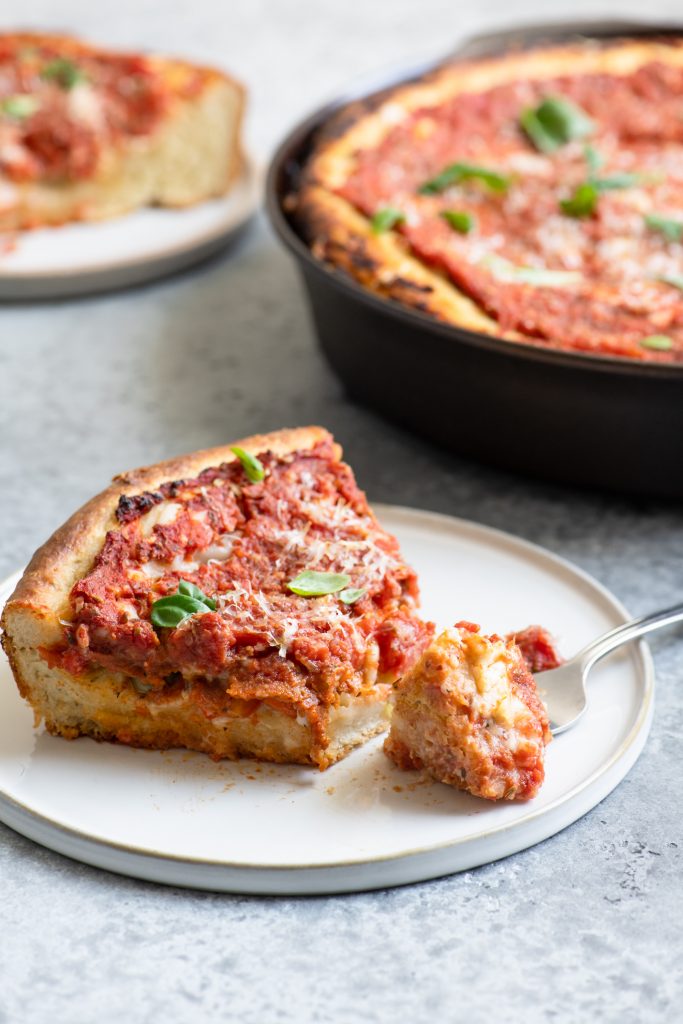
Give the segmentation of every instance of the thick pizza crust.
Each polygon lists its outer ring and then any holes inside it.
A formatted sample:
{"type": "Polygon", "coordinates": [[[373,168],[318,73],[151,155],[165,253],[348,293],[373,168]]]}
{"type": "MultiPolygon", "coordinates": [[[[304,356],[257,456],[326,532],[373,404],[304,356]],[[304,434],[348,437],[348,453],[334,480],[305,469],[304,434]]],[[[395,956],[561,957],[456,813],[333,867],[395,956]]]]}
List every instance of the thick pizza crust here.
{"type": "MultiPolygon", "coordinates": [[[[15,230],[82,220],[91,221],[112,218],[145,206],[185,207],[226,193],[240,173],[243,163],[240,136],[246,91],[238,82],[218,70],[160,57],[149,57],[148,61],[160,74],[173,98],[170,108],[157,127],[148,135],[126,138],[103,152],[96,175],[79,181],[52,183],[31,182],[17,183],[0,174],[0,230],[15,230]],[[183,85],[200,74],[200,86],[191,98],[183,94],[183,85]]],[[[75,58],[99,51],[70,37],[32,34],[4,36],[23,46],[47,43],[58,45],[61,51],[75,58]]]]}
{"type": "MultiPolygon", "coordinates": [[[[265,706],[247,718],[219,718],[211,722],[180,696],[151,702],[138,699],[124,674],[97,669],[77,677],[60,668],[50,668],[38,649],[58,643],[63,637],[60,619],[70,615],[69,595],[74,583],[89,571],[104,542],[107,531],[117,525],[115,513],[120,497],[154,489],[165,482],[197,476],[203,469],[236,460],[230,445],[197,452],[116,476],[110,486],[82,507],[36,552],[5,607],[0,624],[3,630],[2,641],[21,694],[33,707],[37,724],[43,719],[49,731],[71,739],[83,735],[150,748],[184,747],[203,751],[216,758],[250,756],[270,761],[317,764],[325,768],[358,744],[388,727],[384,711],[385,686],[331,710],[326,730],[329,742],[323,751],[318,750],[309,725],[265,706]]],[[[248,437],[233,443],[254,454],[269,450],[280,456],[310,448],[331,437],[324,428],[313,426],[248,437]]],[[[335,444],[335,457],[341,458],[341,448],[335,444]]]]}
{"type": "Polygon", "coordinates": [[[444,65],[418,81],[393,89],[366,103],[358,102],[340,111],[329,124],[323,127],[304,171],[301,188],[289,201],[297,224],[316,257],[345,272],[374,293],[388,297],[439,320],[475,331],[519,341],[523,335],[502,329],[479,305],[458,289],[446,274],[429,267],[411,254],[400,232],[393,230],[374,235],[368,218],[335,192],[353,171],[357,151],[380,145],[386,135],[415,110],[439,105],[461,94],[483,91],[512,81],[550,79],[564,74],[601,73],[627,76],[652,60],[683,67],[683,38],[668,42],[626,41],[610,44],[591,42],[510,54],[503,57],[444,65]]]}

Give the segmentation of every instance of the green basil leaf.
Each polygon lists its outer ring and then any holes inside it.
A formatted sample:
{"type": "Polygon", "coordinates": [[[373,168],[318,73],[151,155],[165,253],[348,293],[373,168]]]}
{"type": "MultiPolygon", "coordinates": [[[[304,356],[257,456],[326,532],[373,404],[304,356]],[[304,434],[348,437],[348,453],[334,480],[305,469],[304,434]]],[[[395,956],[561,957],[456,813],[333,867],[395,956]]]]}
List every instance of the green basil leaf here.
{"type": "Polygon", "coordinates": [[[655,213],[644,216],[644,221],[647,227],[663,235],[667,241],[674,242],[680,242],[683,238],[683,221],[673,219],[660,214],[655,213]]]}
{"type": "Polygon", "coordinates": [[[387,207],[377,211],[373,216],[371,220],[371,229],[374,234],[381,234],[405,222],[405,214],[397,208],[391,207],[387,207]]]}
{"type": "Polygon", "coordinates": [[[250,482],[255,483],[263,480],[265,476],[265,470],[263,465],[260,460],[240,447],[236,446],[230,449],[238,458],[250,482]]]}
{"type": "Polygon", "coordinates": [[[641,340],[640,343],[645,348],[657,351],[670,351],[674,346],[674,342],[669,336],[655,334],[647,337],[641,340]]]}
{"type": "Polygon", "coordinates": [[[520,266],[515,265],[503,257],[495,255],[489,255],[480,264],[488,268],[496,279],[504,282],[529,284],[537,286],[560,287],[579,283],[582,279],[581,273],[577,271],[554,270],[543,268],[520,266]]]}
{"type": "Polygon", "coordinates": [[[644,178],[642,174],[634,173],[624,172],[601,178],[591,178],[589,183],[593,185],[599,192],[631,188],[643,182],[644,178]]]}
{"type": "Polygon", "coordinates": [[[211,610],[216,610],[216,602],[203,593],[201,589],[189,581],[184,580],[180,580],[178,586],[178,594],[190,597],[206,605],[211,610]]]}
{"type": "Polygon", "coordinates": [[[592,178],[600,169],[604,163],[604,158],[591,144],[587,144],[584,148],[584,154],[589,174],[592,178]]]}
{"type": "Polygon", "coordinates": [[[495,192],[503,193],[507,191],[511,180],[509,176],[487,168],[464,162],[457,162],[447,167],[439,174],[422,185],[418,191],[422,194],[437,194],[443,191],[451,185],[470,180],[480,181],[495,192]]]}
{"type": "Polygon", "coordinates": [[[68,91],[78,84],[87,80],[85,73],[72,61],[62,58],[56,58],[44,66],[41,72],[41,77],[45,80],[53,80],[62,88],[68,91]]]}
{"type": "Polygon", "coordinates": [[[671,275],[662,275],[656,279],[666,284],[683,291],[683,276],[671,275]]]}
{"type": "Polygon", "coordinates": [[[476,225],[476,219],[473,214],[466,211],[452,210],[443,210],[440,215],[452,228],[462,234],[468,234],[476,225]]]}
{"type": "Polygon", "coordinates": [[[584,137],[593,133],[596,125],[581,108],[565,98],[548,96],[535,108],[528,108],[520,115],[520,124],[536,148],[545,153],[553,152],[570,141],[584,137]]]}
{"type": "Polygon", "coordinates": [[[165,608],[171,606],[181,608],[188,614],[192,614],[209,610],[207,606],[203,602],[187,595],[176,592],[175,594],[165,596],[154,602],[152,609],[165,608]]]}
{"type": "Polygon", "coordinates": [[[175,628],[191,615],[191,613],[175,605],[171,605],[158,608],[153,606],[150,618],[153,625],[158,628],[175,628]]]}
{"type": "Polygon", "coordinates": [[[185,618],[198,613],[202,614],[214,610],[216,606],[215,601],[206,597],[200,589],[185,581],[180,581],[178,591],[174,594],[163,597],[153,603],[150,618],[153,625],[165,628],[174,628],[182,622],[185,618]],[[201,594],[201,599],[194,595],[201,594]]]}
{"type": "Polygon", "coordinates": [[[342,590],[348,586],[350,579],[349,575],[305,570],[287,584],[289,590],[298,595],[306,597],[313,596],[321,596],[335,593],[342,590]]]}
{"type": "Polygon", "coordinates": [[[0,105],[3,113],[15,119],[20,120],[24,119],[30,116],[38,110],[40,106],[40,102],[37,97],[27,94],[18,94],[4,98],[0,105]]]}
{"type": "Polygon", "coordinates": [[[527,108],[520,115],[520,125],[534,146],[541,152],[548,154],[553,152],[561,146],[562,142],[556,138],[556,136],[546,130],[536,111],[532,108],[527,108]]]}
{"type": "Polygon", "coordinates": [[[339,594],[339,599],[345,604],[350,605],[361,599],[366,593],[366,588],[348,588],[343,590],[339,594]]]}
{"type": "Polygon", "coordinates": [[[598,190],[593,183],[588,182],[578,185],[570,198],[560,201],[560,207],[564,213],[570,216],[579,218],[591,216],[595,212],[599,196],[598,190]]]}

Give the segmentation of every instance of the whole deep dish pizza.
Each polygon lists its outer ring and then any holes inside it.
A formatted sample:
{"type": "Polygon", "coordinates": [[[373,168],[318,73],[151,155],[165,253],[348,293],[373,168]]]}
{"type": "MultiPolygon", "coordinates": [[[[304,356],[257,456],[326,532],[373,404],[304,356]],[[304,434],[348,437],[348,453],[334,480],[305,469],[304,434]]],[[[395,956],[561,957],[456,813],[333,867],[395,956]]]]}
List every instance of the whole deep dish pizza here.
{"type": "Polygon", "coordinates": [[[433,627],[419,619],[417,578],[403,560],[396,540],[381,528],[329,433],[313,426],[261,436],[118,476],[109,488],[82,508],[37,552],[5,609],[3,642],[21,692],[50,732],[69,738],[85,735],[145,747],[185,747],[228,758],[251,756],[274,762],[312,763],[324,768],[388,725],[384,708],[393,684],[411,667],[431,638],[433,627]]]}
{"type": "Polygon", "coordinates": [[[241,168],[240,129],[245,90],[220,71],[176,60],[98,49],[67,36],[22,33],[0,35],[0,231],[112,217],[149,204],[180,208],[227,192],[241,168]]]}
{"type": "Polygon", "coordinates": [[[297,192],[291,199],[295,219],[316,256],[351,275],[368,289],[451,324],[507,339],[567,350],[668,363],[683,363],[683,38],[584,42],[444,65],[422,78],[346,108],[317,134],[297,192]]]}

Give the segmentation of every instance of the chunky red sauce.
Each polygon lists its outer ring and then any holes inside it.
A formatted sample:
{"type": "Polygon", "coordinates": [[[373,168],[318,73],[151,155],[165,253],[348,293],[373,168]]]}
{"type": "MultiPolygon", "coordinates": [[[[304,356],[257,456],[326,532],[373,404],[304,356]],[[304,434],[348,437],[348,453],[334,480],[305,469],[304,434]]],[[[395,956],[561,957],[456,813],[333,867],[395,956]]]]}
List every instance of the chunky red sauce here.
{"type": "Polygon", "coordinates": [[[168,88],[157,70],[145,57],[96,51],[57,39],[42,42],[0,35],[0,172],[11,181],[73,181],[86,179],[96,173],[104,146],[114,145],[124,137],[145,135],[154,130],[168,105],[168,88]]]}
{"type": "Polygon", "coordinates": [[[204,470],[196,479],[166,483],[155,492],[120,498],[117,514],[119,528],[110,531],[90,573],[72,587],[72,620],[64,623],[65,641],[58,649],[44,652],[47,659],[76,673],[100,665],[136,678],[136,686],[159,698],[181,684],[208,717],[226,713],[250,714],[261,701],[317,722],[319,708],[338,702],[343,693],[370,692],[378,681],[392,681],[414,663],[431,636],[432,627],[421,622],[416,613],[418,593],[415,573],[403,562],[396,540],[379,527],[348,466],[335,460],[331,441],[281,459],[267,452],[259,456],[267,472],[264,481],[250,484],[239,462],[204,470]],[[190,616],[174,629],[156,629],[149,620],[153,601],[176,592],[181,578],[193,583],[217,603],[217,610],[190,616]],[[344,604],[336,594],[319,597],[298,597],[288,589],[287,583],[304,570],[348,574],[351,587],[366,591],[353,605],[344,604]]]}
{"type": "Polygon", "coordinates": [[[532,625],[520,631],[509,635],[507,639],[513,641],[519,648],[530,672],[537,673],[557,668],[562,664],[564,660],[557,650],[554,639],[546,629],[538,625],[532,625]]]}
{"type": "Polygon", "coordinates": [[[683,69],[654,62],[627,76],[595,74],[502,85],[480,94],[462,94],[441,106],[416,110],[390,131],[379,147],[358,152],[354,171],[339,192],[369,216],[386,207],[401,209],[407,219],[400,229],[416,255],[441,270],[500,324],[501,329],[553,347],[668,362],[683,362],[683,291],[662,278],[683,278],[683,243],[667,239],[646,225],[644,215],[655,212],[683,222],[683,69]],[[550,96],[561,96],[580,106],[596,125],[591,138],[569,142],[550,155],[537,151],[520,126],[520,113],[550,96]],[[572,218],[559,207],[588,176],[585,142],[589,142],[602,161],[599,177],[628,173],[639,176],[636,185],[602,192],[593,215],[572,218]],[[419,187],[452,163],[465,161],[499,171],[512,178],[506,194],[498,194],[476,181],[462,182],[437,195],[419,195],[419,187]],[[453,230],[439,214],[448,209],[467,211],[476,218],[476,228],[465,235],[453,230]],[[560,272],[566,276],[549,283],[509,280],[519,269],[560,272]],[[671,341],[664,351],[641,343],[655,334],[671,341]]]}

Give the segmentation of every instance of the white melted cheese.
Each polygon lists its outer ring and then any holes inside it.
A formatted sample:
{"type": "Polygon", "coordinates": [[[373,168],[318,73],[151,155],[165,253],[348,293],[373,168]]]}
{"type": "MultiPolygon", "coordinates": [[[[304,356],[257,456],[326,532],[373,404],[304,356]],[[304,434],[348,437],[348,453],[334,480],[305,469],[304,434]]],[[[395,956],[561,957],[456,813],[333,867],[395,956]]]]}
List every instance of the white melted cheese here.
{"type": "Polygon", "coordinates": [[[323,628],[328,637],[337,631],[341,631],[350,638],[359,651],[365,651],[365,639],[358,631],[349,610],[341,607],[333,594],[315,598],[303,598],[277,593],[267,594],[249,587],[236,584],[232,590],[216,597],[218,611],[228,618],[232,628],[238,631],[242,629],[262,634],[267,645],[277,649],[280,657],[285,658],[292,642],[306,626],[323,628]]]}
{"type": "Polygon", "coordinates": [[[176,502],[166,501],[154,506],[141,516],[138,522],[138,527],[141,535],[145,538],[149,538],[155,526],[164,526],[174,522],[182,510],[182,505],[176,502]]]}
{"type": "Polygon", "coordinates": [[[67,107],[69,115],[75,120],[87,126],[95,132],[100,132],[105,126],[104,110],[101,96],[93,87],[81,81],[67,92],[67,107]]]}

